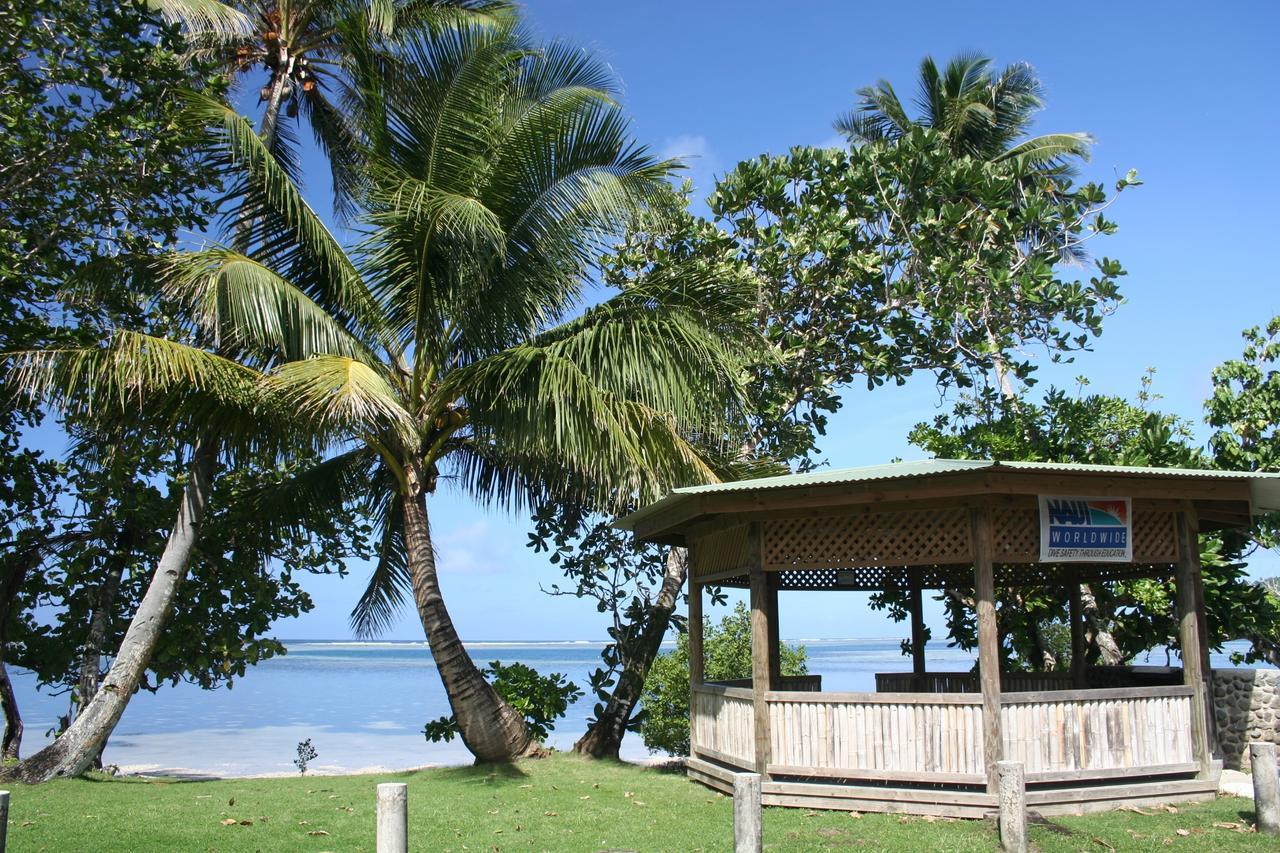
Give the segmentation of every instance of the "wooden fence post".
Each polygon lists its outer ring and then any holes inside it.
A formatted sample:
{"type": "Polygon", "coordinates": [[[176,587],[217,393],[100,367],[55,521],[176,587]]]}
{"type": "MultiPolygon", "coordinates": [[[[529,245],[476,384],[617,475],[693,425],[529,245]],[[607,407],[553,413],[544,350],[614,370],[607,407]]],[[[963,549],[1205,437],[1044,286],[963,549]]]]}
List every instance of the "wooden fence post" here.
{"type": "Polygon", "coordinates": [[[4,853],[6,848],[8,819],[10,796],[10,791],[0,791],[0,853],[4,853]]]}
{"type": "Polygon", "coordinates": [[[762,817],[761,796],[762,776],[756,773],[735,773],[733,801],[735,853],[762,853],[762,817]]]}
{"type": "Polygon", "coordinates": [[[1273,743],[1254,742],[1249,744],[1249,751],[1251,764],[1257,829],[1260,833],[1280,835],[1280,782],[1277,765],[1277,746],[1273,743]]]}
{"type": "Polygon", "coordinates": [[[1027,853],[1028,847],[1026,816],[1025,777],[1023,763],[1013,761],[1000,761],[996,764],[998,780],[998,800],[999,806],[998,827],[1001,849],[1007,853],[1027,853]]]}
{"type": "Polygon", "coordinates": [[[376,838],[376,853],[408,853],[407,783],[381,783],[377,785],[376,838]]]}

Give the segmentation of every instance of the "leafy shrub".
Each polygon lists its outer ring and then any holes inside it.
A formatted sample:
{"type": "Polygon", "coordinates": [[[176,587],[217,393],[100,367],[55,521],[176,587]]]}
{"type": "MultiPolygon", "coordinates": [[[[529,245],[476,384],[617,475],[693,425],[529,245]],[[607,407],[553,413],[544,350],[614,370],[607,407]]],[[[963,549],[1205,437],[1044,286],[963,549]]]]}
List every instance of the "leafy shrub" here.
{"type": "MultiPolygon", "coordinates": [[[[504,665],[499,661],[494,661],[481,671],[502,698],[523,715],[533,738],[543,742],[554,728],[555,720],[566,715],[569,705],[581,698],[584,692],[560,672],[545,676],[523,663],[504,665]]],[[[451,741],[459,731],[455,716],[443,716],[426,724],[423,730],[425,737],[432,742],[451,741]]]]}
{"type": "Polygon", "coordinates": [[[309,738],[297,744],[297,757],[293,762],[298,769],[301,775],[305,775],[308,763],[316,758],[318,754],[314,747],[310,738],[309,738]]]}
{"type": "MultiPolygon", "coordinates": [[[[648,673],[641,701],[644,711],[639,730],[646,746],[653,752],[663,751],[672,755],[688,755],[690,746],[689,658],[687,633],[678,636],[676,649],[659,655],[648,673]]],[[[733,612],[723,617],[716,627],[704,621],[704,678],[709,681],[749,678],[752,672],[750,617],[745,605],[739,601],[733,612]]],[[[784,676],[807,675],[806,651],[803,646],[783,644],[781,652],[781,671],[784,676]]]]}

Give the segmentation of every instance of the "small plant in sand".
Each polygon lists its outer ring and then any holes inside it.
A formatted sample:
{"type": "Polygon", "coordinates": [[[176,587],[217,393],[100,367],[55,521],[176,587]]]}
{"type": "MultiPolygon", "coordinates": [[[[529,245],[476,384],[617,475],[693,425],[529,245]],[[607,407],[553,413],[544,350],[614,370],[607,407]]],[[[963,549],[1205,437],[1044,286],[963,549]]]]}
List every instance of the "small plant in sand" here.
{"type": "Polygon", "coordinates": [[[301,775],[305,775],[307,768],[309,762],[317,757],[318,754],[312,743],[310,738],[309,738],[297,744],[297,757],[293,762],[298,769],[301,775]]]}

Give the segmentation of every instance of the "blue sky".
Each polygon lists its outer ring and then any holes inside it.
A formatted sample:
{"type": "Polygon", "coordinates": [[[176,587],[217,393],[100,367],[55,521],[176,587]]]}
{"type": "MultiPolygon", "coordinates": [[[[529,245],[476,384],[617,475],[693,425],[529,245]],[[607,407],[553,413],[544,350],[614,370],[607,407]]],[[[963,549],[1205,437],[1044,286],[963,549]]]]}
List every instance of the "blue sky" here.
{"type": "MultiPolygon", "coordinates": [[[[1109,213],[1121,230],[1096,244],[1094,252],[1119,258],[1130,273],[1121,283],[1127,301],[1107,322],[1096,348],[1065,368],[1043,370],[1043,381],[1073,388],[1076,374],[1088,375],[1092,391],[1132,395],[1145,368],[1154,365],[1161,408],[1199,421],[1212,367],[1241,352],[1240,331],[1280,313],[1280,292],[1273,258],[1280,238],[1280,171],[1275,156],[1280,120],[1273,74],[1280,5],[1268,3],[1208,4],[1107,4],[1082,11],[1041,4],[642,2],[542,0],[527,5],[531,27],[545,37],[562,37],[600,53],[618,72],[637,138],[662,153],[687,157],[699,196],[711,188],[712,179],[743,159],[800,145],[835,144],[832,118],[853,105],[855,89],[886,77],[904,97],[913,92],[917,65],[926,53],[943,62],[958,51],[981,51],[1002,64],[1023,60],[1034,64],[1049,92],[1039,131],[1090,131],[1099,141],[1083,176],[1108,183],[1135,167],[1146,184],[1125,194],[1109,213]]],[[[431,504],[446,600],[464,639],[593,639],[605,636],[603,619],[590,604],[539,593],[560,575],[525,546],[527,519],[482,513],[460,495],[444,490],[431,504]]],[[[911,426],[940,412],[938,396],[927,376],[904,387],[850,392],[822,448],[834,468],[921,457],[904,439],[911,426]]],[[[791,638],[897,636],[901,630],[866,608],[864,595],[790,593],[781,602],[782,635],[791,638]]],[[[308,580],[316,611],[276,627],[284,638],[348,637],[347,616],[366,579],[367,566],[354,565],[351,577],[308,580]]],[[[407,611],[387,639],[422,639],[415,614],[407,611]]],[[[307,161],[317,202],[324,198],[321,161],[307,161]]],[[[1256,564],[1259,576],[1280,574],[1280,561],[1270,554],[1256,564]]]]}

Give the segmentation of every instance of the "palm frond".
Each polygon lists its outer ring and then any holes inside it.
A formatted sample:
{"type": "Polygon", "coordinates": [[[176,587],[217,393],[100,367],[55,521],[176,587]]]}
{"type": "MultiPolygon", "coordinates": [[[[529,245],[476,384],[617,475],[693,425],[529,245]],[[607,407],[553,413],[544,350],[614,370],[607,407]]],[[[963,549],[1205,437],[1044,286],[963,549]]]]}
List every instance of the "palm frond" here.
{"type": "Polygon", "coordinates": [[[1072,133],[1048,134],[1028,139],[1009,149],[999,156],[997,160],[1010,160],[1021,159],[1032,165],[1053,164],[1068,158],[1090,159],[1091,148],[1095,140],[1090,134],[1080,132],[1072,133]]]}
{"type": "Polygon", "coordinates": [[[68,415],[90,419],[140,416],[169,421],[251,414],[261,407],[262,400],[258,390],[258,372],[205,350],[160,337],[129,331],[117,331],[105,346],[54,349],[9,353],[3,357],[6,387],[38,404],[51,406],[68,415]]]}
{"type": "Polygon", "coordinates": [[[209,129],[216,143],[242,175],[245,202],[240,209],[240,220],[259,233],[254,255],[289,278],[300,289],[365,340],[374,340],[395,352],[394,340],[381,324],[381,309],[343,248],[304,199],[295,184],[247,122],[224,103],[193,92],[187,95],[182,120],[209,129]]]}
{"type": "Polygon", "coordinates": [[[278,353],[288,360],[299,360],[322,354],[347,355],[371,363],[377,361],[370,344],[357,338],[289,280],[253,258],[231,249],[213,248],[170,256],[161,266],[165,292],[183,306],[196,323],[218,339],[262,353],[278,353]]]}
{"type": "Polygon", "coordinates": [[[379,369],[352,358],[334,355],[326,355],[282,364],[264,378],[264,384],[300,422],[320,431],[335,431],[354,436],[379,435],[390,432],[396,434],[409,444],[414,440],[415,424],[412,415],[403,408],[395,389],[379,369]]]}
{"type": "Polygon", "coordinates": [[[379,498],[372,514],[374,523],[379,532],[377,559],[367,584],[350,615],[350,627],[357,638],[365,639],[378,636],[390,628],[411,587],[411,579],[405,542],[402,497],[396,489],[389,473],[383,468],[373,476],[374,492],[379,498]]]}
{"type": "Polygon", "coordinates": [[[895,140],[908,132],[916,125],[907,114],[891,83],[881,79],[875,86],[864,87],[858,90],[859,107],[855,110],[838,117],[834,125],[835,129],[843,134],[853,143],[871,143],[895,140]]]}
{"type": "Polygon", "coordinates": [[[252,19],[234,6],[217,0],[147,0],[148,6],[168,22],[181,24],[186,35],[194,40],[203,41],[214,39],[221,41],[236,41],[252,33],[254,28],[252,19]]]}
{"type": "Polygon", "coordinates": [[[284,530],[302,530],[322,527],[349,506],[363,500],[371,479],[381,467],[376,453],[362,446],[329,457],[281,480],[263,483],[244,492],[240,498],[273,528],[284,530]]]}

